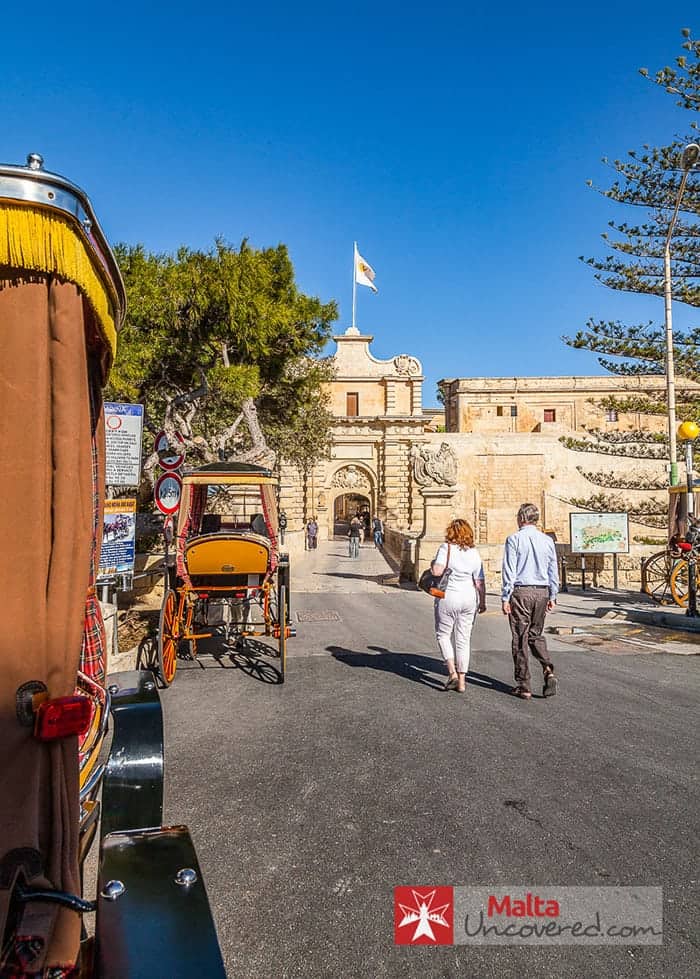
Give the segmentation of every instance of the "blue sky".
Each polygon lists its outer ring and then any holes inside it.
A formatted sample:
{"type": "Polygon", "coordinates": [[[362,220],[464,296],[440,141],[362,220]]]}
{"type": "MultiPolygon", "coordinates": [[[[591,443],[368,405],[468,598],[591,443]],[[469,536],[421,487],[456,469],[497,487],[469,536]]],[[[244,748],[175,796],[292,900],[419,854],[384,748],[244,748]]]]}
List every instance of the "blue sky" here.
{"type": "MultiPolygon", "coordinates": [[[[358,286],[358,327],[374,336],[373,353],[382,359],[405,351],[421,358],[426,376],[424,404],[435,404],[435,382],[441,377],[601,373],[594,355],[567,349],[559,337],[583,327],[589,316],[640,321],[663,316],[662,302],[617,294],[599,285],[577,256],[602,253],[599,235],[619,210],[586,186],[587,178],[606,184],[602,155],[614,158],[644,143],[660,144],[688,131],[689,114],[638,74],[638,67],[660,68],[680,53],[680,28],[693,25],[670,4],[606,2],[477,5],[450,3],[278,3],[136,4],[115,5],[11,5],[3,14],[0,160],[20,164],[33,149],[44,154],[46,165],[86,188],[110,241],[141,242],[153,252],[211,245],[217,234],[236,244],[246,235],[256,247],[287,243],[303,291],[340,302],[339,333],[351,319],[353,239],[377,273],[378,296],[358,286]]],[[[675,323],[689,326],[693,315],[675,304],[675,323]]]]}

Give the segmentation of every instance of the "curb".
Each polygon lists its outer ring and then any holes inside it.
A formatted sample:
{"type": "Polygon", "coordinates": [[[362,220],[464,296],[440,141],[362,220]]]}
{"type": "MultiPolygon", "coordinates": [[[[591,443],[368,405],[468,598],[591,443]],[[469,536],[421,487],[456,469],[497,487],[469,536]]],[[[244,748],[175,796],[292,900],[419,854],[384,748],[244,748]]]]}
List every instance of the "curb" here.
{"type": "Polygon", "coordinates": [[[602,607],[595,610],[595,614],[597,618],[613,620],[618,619],[671,629],[692,632],[700,632],[700,618],[690,618],[679,613],[669,613],[661,611],[647,611],[636,609],[629,609],[607,608],[602,607]]]}

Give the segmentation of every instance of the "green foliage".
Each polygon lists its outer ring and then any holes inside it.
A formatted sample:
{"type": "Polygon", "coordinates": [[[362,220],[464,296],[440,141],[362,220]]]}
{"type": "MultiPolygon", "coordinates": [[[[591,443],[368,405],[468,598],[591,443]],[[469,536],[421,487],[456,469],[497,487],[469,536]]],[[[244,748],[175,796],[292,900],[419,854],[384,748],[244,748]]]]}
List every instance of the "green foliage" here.
{"type": "MultiPolygon", "coordinates": [[[[625,158],[602,162],[612,168],[614,175],[611,185],[599,191],[611,201],[645,210],[646,218],[641,222],[611,221],[603,239],[611,251],[601,258],[581,259],[593,269],[598,280],[612,289],[656,296],[663,296],[663,258],[665,241],[683,175],[679,159],[686,143],[700,138],[698,122],[692,118],[687,136],[661,148],[645,145],[641,151],[629,150],[625,158]]],[[[591,319],[582,332],[562,338],[571,347],[590,350],[602,355],[598,360],[607,370],[619,375],[664,374],[665,342],[663,328],[650,323],[627,325],[619,322],[591,319]]],[[[672,292],[675,300],[698,308],[700,301],[700,169],[688,175],[680,212],[672,240],[672,292]]],[[[683,29],[682,55],[677,57],[674,66],[663,68],[651,77],[645,68],[642,73],[674,97],[676,104],[693,113],[700,111],[700,42],[692,38],[689,30],[683,29]]],[[[700,381],[700,327],[685,334],[676,331],[674,335],[676,372],[679,378],[700,381]]]]}
{"type": "MultiPolygon", "coordinates": [[[[293,267],[285,245],[256,250],[244,240],[237,250],[219,239],[208,252],[181,248],[175,255],[147,253],[143,247],[121,245],[115,250],[127,287],[128,313],[108,391],[110,399],[143,402],[152,426],[157,427],[174,397],[197,407],[190,415],[192,437],[213,441],[234,422],[245,400],[254,398],[262,430],[271,436],[271,446],[284,450],[287,445],[285,431],[300,428],[306,418],[306,452],[322,452],[328,433],[328,417],[323,413],[324,397],[319,384],[328,372],[315,359],[330,336],[332,322],[337,318],[336,304],[305,295],[296,286],[293,267]]],[[[245,447],[244,425],[236,431],[235,451],[245,447]]]]}

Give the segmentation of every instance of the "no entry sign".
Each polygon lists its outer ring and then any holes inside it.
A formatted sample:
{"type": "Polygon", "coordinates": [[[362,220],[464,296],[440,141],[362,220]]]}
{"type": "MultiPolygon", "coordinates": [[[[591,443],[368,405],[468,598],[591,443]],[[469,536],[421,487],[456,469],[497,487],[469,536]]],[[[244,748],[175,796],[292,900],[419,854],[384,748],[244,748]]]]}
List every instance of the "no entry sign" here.
{"type": "MultiPolygon", "coordinates": [[[[172,451],[170,455],[159,457],[159,464],[163,469],[168,471],[178,469],[182,464],[185,457],[184,444],[184,440],[182,436],[179,432],[175,432],[176,441],[183,446],[182,452],[178,453],[172,451]]],[[[154,445],[154,451],[159,454],[172,446],[165,431],[161,430],[156,437],[154,445]]]]}
{"type": "Polygon", "coordinates": [[[159,510],[166,515],[170,515],[175,513],[179,507],[182,489],[182,480],[178,474],[171,472],[167,472],[160,476],[155,485],[154,492],[155,503],[159,510]]]}

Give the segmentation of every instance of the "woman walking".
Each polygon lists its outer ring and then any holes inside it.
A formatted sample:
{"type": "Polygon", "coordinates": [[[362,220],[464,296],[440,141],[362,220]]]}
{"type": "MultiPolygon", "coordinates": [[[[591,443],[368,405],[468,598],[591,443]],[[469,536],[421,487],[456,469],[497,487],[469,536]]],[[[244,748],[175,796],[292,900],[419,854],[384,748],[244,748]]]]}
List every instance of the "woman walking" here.
{"type": "Polygon", "coordinates": [[[473,529],[465,519],[455,519],[447,526],[445,543],[441,545],[431,566],[434,575],[439,576],[449,567],[450,571],[444,598],[434,601],[436,638],[449,673],[444,690],[454,689],[463,694],[466,688],[466,676],[469,666],[471,633],[476,614],[486,611],[484,572],[481,558],[474,545],[473,529]]]}

